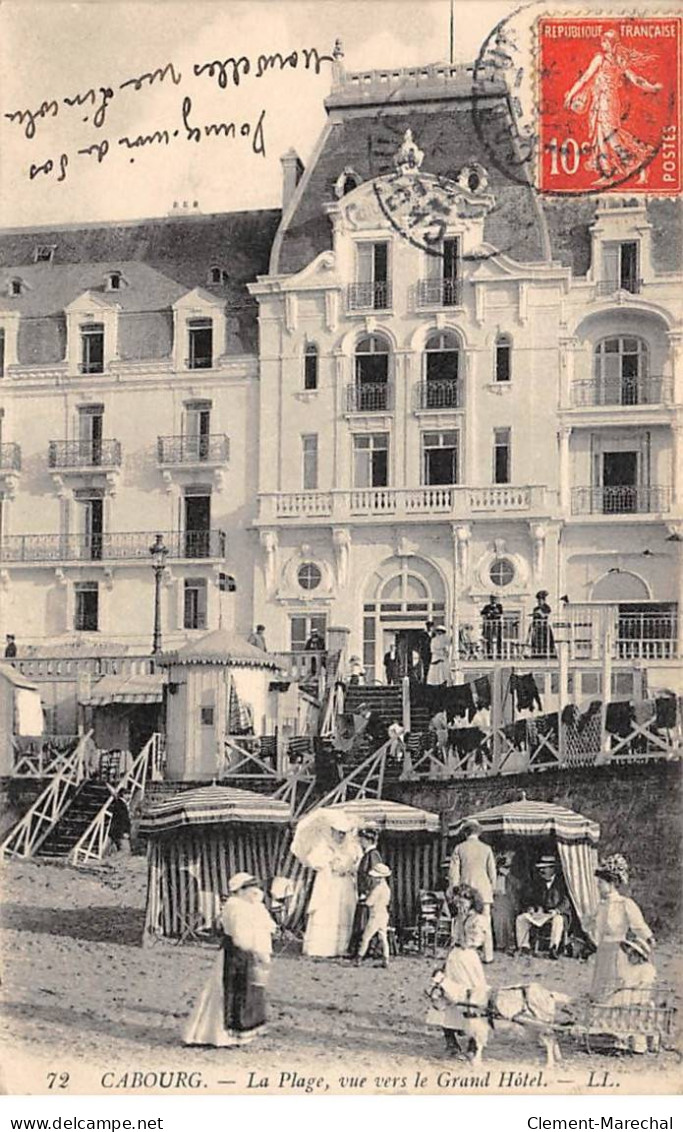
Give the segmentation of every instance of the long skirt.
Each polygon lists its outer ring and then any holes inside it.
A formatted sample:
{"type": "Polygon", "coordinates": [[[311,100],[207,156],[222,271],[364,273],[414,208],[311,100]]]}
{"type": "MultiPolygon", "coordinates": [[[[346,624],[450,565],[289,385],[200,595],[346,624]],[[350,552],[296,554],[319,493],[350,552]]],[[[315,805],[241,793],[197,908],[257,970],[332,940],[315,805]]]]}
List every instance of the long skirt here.
{"type": "Polygon", "coordinates": [[[183,1035],[184,1044],[218,1047],[231,1047],[247,1044],[263,1030],[267,1015],[265,987],[253,984],[254,964],[253,955],[234,946],[230,940],[226,940],[227,947],[218,954],[209,977],[191,1014],[183,1035]]]}
{"type": "Polygon", "coordinates": [[[303,953],[310,956],[321,957],[344,956],[348,953],[357,901],[356,881],[353,875],[336,875],[325,869],[317,873],[308,907],[308,917],[303,946],[303,953]]]}
{"type": "Polygon", "coordinates": [[[629,983],[629,964],[628,959],[620,945],[620,941],[604,940],[597,948],[592,984],[590,990],[590,998],[596,1002],[604,1002],[613,994],[629,983]]]}
{"type": "Polygon", "coordinates": [[[445,973],[449,982],[459,986],[464,996],[468,990],[472,991],[478,1005],[479,1017],[464,1005],[446,1001],[437,1006],[433,1005],[429,1008],[425,1020],[427,1024],[440,1026],[445,1030],[455,1031],[469,1038],[473,1038],[480,1047],[486,1043],[489,1030],[488,1018],[482,1016],[488,996],[488,988],[483,968],[477,952],[474,948],[455,948],[449,954],[446,964],[445,973]]]}

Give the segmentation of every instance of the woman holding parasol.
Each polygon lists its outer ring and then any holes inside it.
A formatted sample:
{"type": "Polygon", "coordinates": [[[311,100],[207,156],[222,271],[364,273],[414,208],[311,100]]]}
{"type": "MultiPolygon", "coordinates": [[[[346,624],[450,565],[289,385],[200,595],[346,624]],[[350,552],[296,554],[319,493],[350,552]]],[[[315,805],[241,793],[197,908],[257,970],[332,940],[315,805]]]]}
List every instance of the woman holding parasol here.
{"type": "Polygon", "coordinates": [[[329,957],[342,956],[348,954],[357,901],[356,876],[362,854],[362,850],[348,815],[330,808],[319,808],[299,822],[292,844],[292,854],[303,864],[315,870],[316,875],[307,911],[307,923],[303,944],[303,954],[315,957],[329,957]]]}

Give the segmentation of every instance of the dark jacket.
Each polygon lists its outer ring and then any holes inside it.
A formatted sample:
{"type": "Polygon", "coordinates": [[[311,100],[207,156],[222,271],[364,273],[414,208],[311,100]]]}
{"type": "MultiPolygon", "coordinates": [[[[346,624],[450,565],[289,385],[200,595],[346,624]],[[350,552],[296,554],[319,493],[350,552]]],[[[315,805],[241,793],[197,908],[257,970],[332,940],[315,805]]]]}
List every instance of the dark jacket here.
{"type": "Polygon", "coordinates": [[[374,846],[365,852],[359,863],[356,880],[357,882],[357,892],[359,897],[365,897],[372,887],[374,878],[369,877],[369,871],[376,865],[382,862],[381,854],[377,848],[374,846]]]}
{"type": "Polygon", "coordinates": [[[527,907],[534,908],[540,907],[544,912],[557,911],[564,914],[569,913],[570,907],[564,883],[560,875],[556,873],[549,886],[542,877],[534,878],[529,890],[527,907]]]}

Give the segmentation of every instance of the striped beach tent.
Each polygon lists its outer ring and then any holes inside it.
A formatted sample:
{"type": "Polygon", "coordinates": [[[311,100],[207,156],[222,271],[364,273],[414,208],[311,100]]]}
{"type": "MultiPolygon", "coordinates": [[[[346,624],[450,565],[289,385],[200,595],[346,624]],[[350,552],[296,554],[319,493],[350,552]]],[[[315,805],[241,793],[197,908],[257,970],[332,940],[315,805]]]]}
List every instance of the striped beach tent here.
{"type": "Polygon", "coordinates": [[[524,799],[481,811],[451,822],[448,829],[449,838],[457,838],[462,835],[464,823],[474,818],[481,826],[484,835],[488,834],[498,840],[508,837],[534,838],[555,842],[568,893],[583,929],[588,935],[597,909],[598,895],[594,873],[597,866],[597,846],[600,835],[600,828],[597,822],[571,810],[552,803],[524,799]]]}
{"type": "Polygon", "coordinates": [[[289,833],[290,810],[286,804],[268,796],[224,786],[209,786],[178,793],[150,805],[143,814],[139,831],[148,837],[148,885],[144,938],[181,936],[186,926],[198,917],[208,920],[226,896],[229,876],[242,871],[250,872],[266,882],[274,875],[282,836],[289,833]]]}

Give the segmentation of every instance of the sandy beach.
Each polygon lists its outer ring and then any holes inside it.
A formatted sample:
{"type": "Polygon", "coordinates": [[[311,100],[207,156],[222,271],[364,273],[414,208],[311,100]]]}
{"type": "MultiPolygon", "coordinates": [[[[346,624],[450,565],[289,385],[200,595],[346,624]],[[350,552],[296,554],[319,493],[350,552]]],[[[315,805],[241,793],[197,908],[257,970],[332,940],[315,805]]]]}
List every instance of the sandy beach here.
{"type": "MultiPolygon", "coordinates": [[[[575,1091],[616,1087],[636,1092],[672,1092],[680,1080],[679,1056],[673,1052],[641,1057],[596,1055],[567,1035],[562,1040],[565,1062],[551,1073],[543,1069],[544,1057],[533,1036],[519,1028],[492,1033],[483,1067],[475,1072],[467,1061],[446,1056],[440,1030],[424,1024],[427,985],[437,963],[432,956],[398,956],[387,971],[369,962],[358,970],[345,961],[316,961],[299,956],[293,949],[274,957],[270,991],[271,1017],[269,1032],[253,1045],[239,1050],[186,1049],[181,1042],[183,1024],[216,956],[213,948],[162,941],[143,950],[141,943],[146,885],[146,859],[123,856],[88,872],[46,863],[9,863],[4,870],[2,922],[3,977],[1,1034],[5,1090],[11,1093],[82,1092],[263,1092],[414,1091],[416,1074],[426,1078],[425,1091],[575,1091]]],[[[590,983],[590,962],[497,957],[489,969],[492,986],[535,980],[579,999],[590,983]]],[[[665,943],[656,950],[660,988],[674,987],[673,947],[665,943]]]]}

